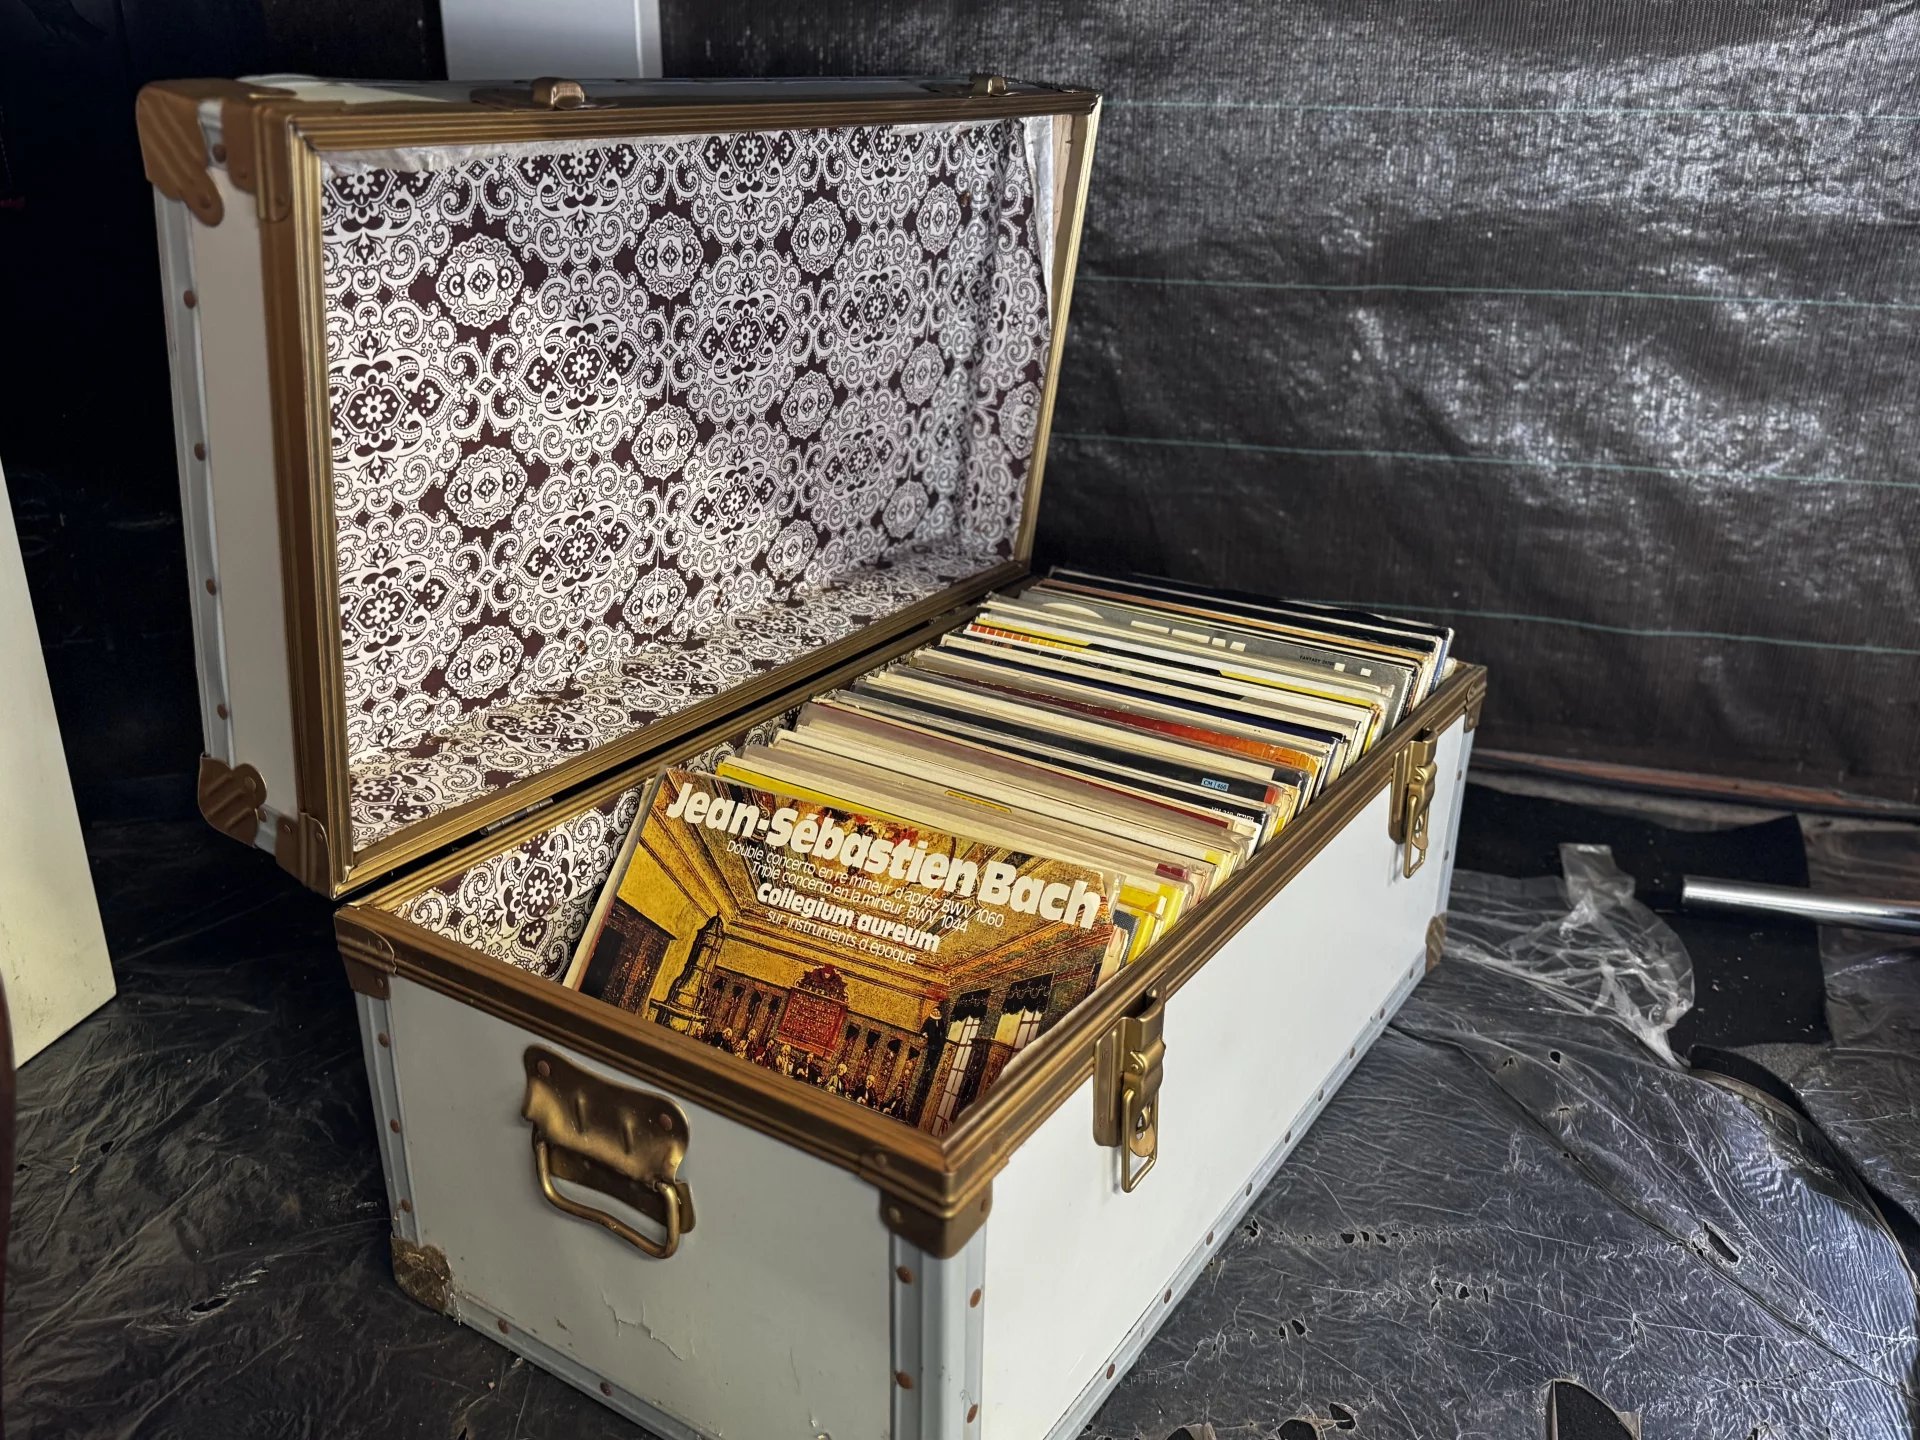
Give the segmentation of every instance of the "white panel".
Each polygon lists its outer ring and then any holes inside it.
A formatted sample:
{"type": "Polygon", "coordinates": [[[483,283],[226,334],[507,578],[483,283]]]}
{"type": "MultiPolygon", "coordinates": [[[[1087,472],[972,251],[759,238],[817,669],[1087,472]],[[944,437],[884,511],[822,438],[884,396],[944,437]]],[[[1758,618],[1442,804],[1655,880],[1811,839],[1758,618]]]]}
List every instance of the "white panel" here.
{"type": "MultiPolygon", "coordinates": [[[[1441,897],[1443,905],[1447,902],[1458,851],[1458,837],[1464,805],[1466,777],[1475,735],[1462,727],[1451,780],[1453,790],[1451,811],[1445,818],[1445,829],[1434,828],[1435,844],[1444,838],[1444,848],[1441,855],[1443,870],[1441,897]]],[[[1441,784],[1449,783],[1447,773],[1443,770],[1439,772],[1441,784]]]]}
{"type": "Polygon", "coordinates": [[[194,452],[207,441],[197,314],[183,299],[195,289],[192,230],[199,224],[183,202],[169,199],[156,190],[154,197],[173,396],[177,469],[179,478],[205,753],[226,763],[232,764],[231,726],[218,711],[228,692],[219,603],[205,585],[216,569],[212,489],[206,468],[194,452]]]}
{"type": "Polygon", "coordinates": [[[184,206],[161,201],[161,235],[183,501],[208,754],[260,770],[272,808],[286,814],[298,812],[280,557],[280,540],[258,231],[253,197],[230,185],[223,168],[211,172],[226,212],[219,226],[183,222],[184,206]],[[193,453],[196,442],[206,446],[204,462],[193,453]],[[196,303],[184,304],[190,288],[196,303]]]}
{"type": "MultiPolygon", "coordinates": [[[[1115,1153],[1092,1139],[1091,1080],[1030,1138],[996,1179],[987,1263],[983,1434],[990,1440],[1028,1440],[1048,1433],[1086,1387],[1099,1381],[1132,1332],[1160,1304],[1191,1251],[1279,1145],[1314,1113],[1403,984],[1424,968],[1427,923],[1443,905],[1444,862],[1437,851],[1411,880],[1400,876],[1400,851],[1387,836],[1388,793],[1386,789],[1166,1004],[1159,1164],[1132,1195],[1120,1193],[1115,1153]]],[[[1451,835],[1458,801],[1462,721],[1440,740],[1438,773],[1447,785],[1434,799],[1433,834],[1451,835]]]]}
{"type": "MultiPolygon", "coordinates": [[[[397,979],[386,1010],[417,1239],[446,1253],[456,1290],[590,1373],[705,1434],[749,1440],[787,1436],[882,1440],[889,1432],[891,1261],[875,1189],[845,1172],[684,1101],[691,1139],[681,1174],[691,1184],[697,1225],[671,1260],[651,1261],[603,1229],[553,1210],[539,1193],[522,1105],[528,1033],[465,1004],[397,979]]],[[[576,1056],[578,1062],[631,1085],[615,1072],[576,1056]]]]}
{"type": "Polygon", "coordinates": [[[661,73],[660,30],[657,0],[546,0],[536,5],[523,0],[442,0],[441,17],[448,76],[454,80],[484,80],[551,75],[577,79],[658,77],[661,73]]]}
{"type": "Polygon", "coordinates": [[[702,1440],[702,1432],[665,1413],[643,1399],[606,1380],[575,1361],[567,1353],[552,1348],[507,1321],[506,1317],[467,1296],[454,1296],[455,1317],[639,1425],[660,1440],[702,1440]]]}
{"type": "Polygon", "coordinates": [[[890,1440],[963,1440],[977,1421],[982,1384],[986,1228],[977,1231],[958,1255],[937,1260],[900,1237],[891,1238],[894,1269],[892,1364],[896,1372],[890,1440]],[[897,1384],[898,1375],[906,1375],[910,1385],[897,1384]]]}
{"type": "Polygon", "coordinates": [[[4,476],[0,474],[0,668],[8,678],[0,688],[0,979],[4,980],[15,1063],[24,1062],[111,997],[115,989],[40,644],[4,476]]]}
{"type": "Polygon", "coordinates": [[[395,1125],[401,1114],[391,1040],[388,1000],[356,993],[354,997],[385,1179],[393,1233],[408,1242],[418,1241],[417,1225],[412,1209],[412,1188],[407,1166],[406,1149],[395,1125]]]}
{"type": "MultiPolygon", "coordinates": [[[[1205,1271],[1217,1240],[1229,1235],[1302,1138],[1325,1104],[1316,1090],[1316,1102],[1292,1124],[1242,1188],[1232,1193],[1226,1208],[1194,1243],[1159,1297],[1150,1297],[1146,1308],[1108,1359],[1108,1367],[1096,1367],[1093,1377],[1063,1417],[1048,1431],[1047,1440],[1077,1440],[1104,1400],[1137,1359],[1159,1327],[1205,1271]]],[[[1325,1088],[1330,1099],[1419,981],[1420,972],[1412,970],[1397,983],[1394,993],[1363,1034],[1354,1056],[1343,1062],[1325,1088]]]]}

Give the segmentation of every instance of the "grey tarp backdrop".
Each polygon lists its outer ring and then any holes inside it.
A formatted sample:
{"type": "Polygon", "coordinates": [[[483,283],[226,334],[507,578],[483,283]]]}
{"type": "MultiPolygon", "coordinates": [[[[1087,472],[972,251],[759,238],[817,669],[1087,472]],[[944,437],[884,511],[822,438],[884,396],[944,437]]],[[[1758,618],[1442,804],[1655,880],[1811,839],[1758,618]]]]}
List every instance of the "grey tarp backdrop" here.
{"type": "Polygon", "coordinates": [[[1908,5],[1416,3],[1062,4],[1055,0],[879,6],[820,0],[663,0],[668,74],[994,71],[1099,87],[1107,96],[1042,511],[1042,556],[1389,607],[1452,622],[1495,677],[1483,745],[1842,788],[1909,801],[1920,799],[1914,700],[1920,692],[1920,464],[1915,457],[1920,299],[1920,17],[1908,5]]]}

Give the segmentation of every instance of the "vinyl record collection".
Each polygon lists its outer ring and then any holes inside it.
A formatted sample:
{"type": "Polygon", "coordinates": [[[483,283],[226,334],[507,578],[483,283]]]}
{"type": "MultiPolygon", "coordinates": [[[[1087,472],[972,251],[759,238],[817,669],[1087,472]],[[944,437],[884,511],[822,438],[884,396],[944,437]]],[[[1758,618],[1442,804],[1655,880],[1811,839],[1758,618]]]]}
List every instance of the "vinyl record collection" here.
{"type": "Polygon", "coordinates": [[[736,749],[709,772],[669,771],[642,808],[566,983],[760,1064],[940,1134],[952,1126],[1020,1051],[1116,968],[1139,960],[1425,698],[1446,672],[1452,632],[1416,622],[1319,604],[1277,601],[1152,578],[1114,579],[1062,569],[1016,593],[990,597],[966,625],[800,708],[785,728],[736,749]]]}

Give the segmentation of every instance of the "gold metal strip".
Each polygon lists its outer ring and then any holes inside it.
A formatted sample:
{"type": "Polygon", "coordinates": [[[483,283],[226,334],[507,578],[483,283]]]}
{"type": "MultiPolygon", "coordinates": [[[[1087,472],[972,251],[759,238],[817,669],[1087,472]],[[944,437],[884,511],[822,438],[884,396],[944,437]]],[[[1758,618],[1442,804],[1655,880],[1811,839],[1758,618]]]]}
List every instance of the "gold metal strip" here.
{"type": "Polygon", "coordinates": [[[1059,233],[1057,243],[1064,252],[1057,267],[1051,342],[1028,479],[1025,503],[1014,554],[1024,565],[1031,557],[1062,360],[1072,290],[1075,277],[1099,118],[1098,103],[1073,125],[1069,141],[1071,148],[1063,213],[1055,218],[1059,233]]]}
{"type": "Polygon", "coordinates": [[[657,104],[536,111],[433,101],[408,101],[339,106],[303,117],[301,128],[311,146],[323,152],[404,146],[462,145],[732,132],[746,130],[963,122],[1053,114],[1090,114],[1098,104],[1097,93],[1085,90],[1049,90],[994,96],[940,96],[850,99],[738,98],[689,104],[657,104]]]}
{"type": "Polygon", "coordinates": [[[330,680],[340,664],[337,616],[323,608],[337,581],[332,576],[330,444],[324,440],[327,410],[323,388],[325,347],[319,299],[319,161],[293,134],[282,108],[269,101],[229,109],[255,128],[265,318],[277,486],[297,805],[284,816],[276,852],[284,868],[323,894],[337,893],[338,868],[327,839],[342,834],[344,776],[336,776],[330,759],[343,751],[334,733],[343,728],[344,704],[330,704],[330,680]],[[284,215],[269,216],[271,196],[288,200],[284,215]]]}

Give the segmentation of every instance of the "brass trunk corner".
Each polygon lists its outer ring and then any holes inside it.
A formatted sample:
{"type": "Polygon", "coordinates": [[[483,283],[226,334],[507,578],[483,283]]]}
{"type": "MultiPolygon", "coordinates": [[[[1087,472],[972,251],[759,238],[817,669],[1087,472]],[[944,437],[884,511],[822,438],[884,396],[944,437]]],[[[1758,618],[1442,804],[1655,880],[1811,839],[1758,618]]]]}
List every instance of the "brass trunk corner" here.
{"type": "Polygon", "coordinates": [[[400,1289],[419,1304],[439,1314],[450,1316],[454,1314],[451,1270],[444,1252],[438,1247],[416,1243],[395,1235],[390,1237],[391,1260],[395,1280],[400,1289]]]}
{"type": "Polygon", "coordinates": [[[216,830],[249,845],[255,843],[267,798],[265,781],[256,768],[248,763],[233,767],[204,753],[200,761],[197,786],[198,806],[203,816],[216,830]]]}
{"type": "Polygon", "coordinates": [[[1477,729],[1481,719],[1488,688],[1486,672],[1482,670],[1475,678],[1466,700],[1464,715],[1464,730],[1469,733],[1477,729]]]}
{"type": "Polygon", "coordinates": [[[357,922],[349,909],[342,909],[335,914],[335,927],[337,943],[352,989],[357,993],[384,1000],[390,996],[390,977],[397,967],[396,953],[390,941],[383,935],[357,922]]]}
{"type": "Polygon", "coordinates": [[[225,95],[235,82],[199,81],[158,83],[143,87],[136,98],[135,117],[146,177],[161,194],[183,203],[203,224],[218,225],[224,217],[224,204],[209,171],[209,158],[199,118],[201,101],[225,95]]]}
{"type": "Polygon", "coordinates": [[[986,1222],[991,1210],[991,1186],[990,1182],[982,1185],[950,1213],[943,1213],[882,1189],[880,1196],[880,1212],[883,1223],[888,1230],[934,1258],[947,1259],[959,1253],[986,1222]]]}
{"type": "Polygon", "coordinates": [[[253,189],[254,136],[243,120],[250,100],[292,94],[276,87],[255,87],[228,78],[155,82],[142,87],[135,101],[135,118],[146,178],[161,193],[184,204],[203,224],[218,225],[225,216],[224,204],[210,172],[211,160],[200,121],[200,106],[209,100],[222,102],[222,146],[232,182],[241,189],[253,189]]]}
{"type": "Polygon", "coordinates": [[[326,829],[319,821],[304,813],[280,817],[274,853],[281,867],[309,888],[327,895],[333,894],[336,888],[333,876],[326,829]]]}

